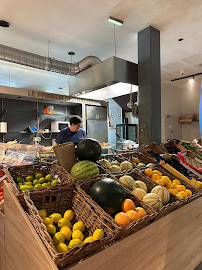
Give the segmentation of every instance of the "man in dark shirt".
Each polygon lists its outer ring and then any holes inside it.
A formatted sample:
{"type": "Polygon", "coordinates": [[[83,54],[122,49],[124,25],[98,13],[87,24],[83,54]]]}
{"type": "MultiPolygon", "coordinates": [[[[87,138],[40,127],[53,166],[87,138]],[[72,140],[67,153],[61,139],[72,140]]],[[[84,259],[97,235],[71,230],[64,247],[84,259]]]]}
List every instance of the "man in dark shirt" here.
{"type": "Polygon", "coordinates": [[[82,124],[82,121],[80,117],[76,116],[70,119],[70,127],[62,129],[58,135],[57,136],[55,141],[53,145],[54,146],[68,142],[70,142],[74,143],[75,146],[82,140],[86,138],[86,134],[84,130],[81,128],[82,124]]]}

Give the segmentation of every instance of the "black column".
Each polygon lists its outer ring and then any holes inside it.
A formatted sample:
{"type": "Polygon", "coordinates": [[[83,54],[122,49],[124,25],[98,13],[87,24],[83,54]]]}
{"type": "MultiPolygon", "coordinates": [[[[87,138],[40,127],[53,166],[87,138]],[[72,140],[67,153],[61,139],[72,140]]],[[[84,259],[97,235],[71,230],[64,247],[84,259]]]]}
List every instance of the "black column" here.
{"type": "Polygon", "coordinates": [[[160,61],[160,31],[150,26],[138,33],[138,74],[139,96],[139,106],[138,110],[139,118],[139,141],[140,145],[144,144],[148,144],[151,142],[161,143],[161,84],[160,61]]]}

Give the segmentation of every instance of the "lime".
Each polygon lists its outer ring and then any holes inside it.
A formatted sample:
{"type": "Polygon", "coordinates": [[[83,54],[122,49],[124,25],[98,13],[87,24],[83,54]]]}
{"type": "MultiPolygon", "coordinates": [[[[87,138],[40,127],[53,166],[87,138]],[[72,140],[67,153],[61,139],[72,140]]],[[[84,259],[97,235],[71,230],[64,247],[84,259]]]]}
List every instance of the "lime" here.
{"type": "Polygon", "coordinates": [[[57,224],[58,222],[62,217],[62,215],[58,213],[52,213],[54,214],[50,215],[50,217],[53,221],[54,224],[57,224]]]}
{"type": "Polygon", "coordinates": [[[20,191],[24,192],[27,192],[28,191],[27,188],[25,188],[20,191]]]}
{"type": "Polygon", "coordinates": [[[70,249],[74,248],[74,247],[82,245],[84,243],[79,239],[74,239],[70,241],[68,247],[70,249]]]}
{"type": "Polygon", "coordinates": [[[71,221],[72,221],[74,216],[74,212],[71,210],[67,210],[64,214],[64,218],[66,218],[70,220],[71,221]]]}
{"type": "Polygon", "coordinates": [[[85,230],[85,224],[81,221],[78,222],[73,225],[73,231],[76,230],[80,230],[82,232],[86,231],[85,230]]]}
{"type": "Polygon", "coordinates": [[[22,183],[23,181],[24,180],[20,177],[16,177],[18,178],[15,180],[15,183],[22,183]]]}
{"type": "Polygon", "coordinates": [[[46,181],[50,182],[52,179],[53,178],[51,174],[49,174],[45,176],[46,181]]]}
{"type": "Polygon", "coordinates": [[[27,186],[27,190],[30,191],[34,189],[34,187],[32,186],[27,186]]]}
{"type": "Polygon", "coordinates": [[[69,250],[67,245],[63,243],[59,243],[56,247],[57,251],[60,253],[67,253],[69,250]]]}
{"type": "Polygon", "coordinates": [[[51,182],[51,186],[53,186],[59,184],[59,181],[58,180],[54,180],[51,182]]]}
{"type": "Polygon", "coordinates": [[[34,189],[38,189],[42,188],[41,184],[36,184],[35,186],[34,184],[34,189]]]}
{"type": "Polygon", "coordinates": [[[42,188],[48,188],[49,187],[48,183],[43,183],[42,186],[42,188]]]}
{"type": "Polygon", "coordinates": [[[71,227],[71,221],[70,223],[69,219],[65,218],[61,218],[58,222],[58,227],[61,228],[65,226],[71,227]]]}
{"type": "Polygon", "coordinates": [[[42,178],[39,179],[39,183],[42,184],[46,182],[46,179],[42,177],[42,178]]]}
{"type": "Polygon", "coordinates": [[[30,186],[32,186],[33,183],[29,181],[30,182],[25,182],[25,185],[30,186]]]}
{"type": "Polygon", "coordinates": [[[55,235],[53,237],[53,241],[56,246],[60,243],[64,243],[65,242],[65,238],[63,234],[60,232],[59,232],[55,233],[55,235]]]}
{"type": "Polygon", "coordinates": [[[54,235],[56,232],[56,227],[53,225],[51,224],[47,226],[47,230],[50,235],[53,236],[54,236],[54,235]]]}
{"type": "Polygon", "coordinates": [[[74,230],[72,234],[72,239],[80,239],[82,242],[84,240],[84,236],[82,232],[79,230],[74,230]]]}
{"type": "Polygon", "coordinates": [[[30,180],[32,183],[34,179],[33,176],[30,175],[26,177],[26,181],[29,182],[30,180]]]}
{"type": "Polygon", "coordinates": [[[39,184],[39,180],[35,179],[34,178],[33,185],[39,184]]]}
{"type": "Polygon", "coordinates": [[[19,185],[17,186],[20,186],[24,184],[21,182],[17,184],[19,185]]]}
{"type": "Polygon", "coordinates": [[[95,232],[93,234],[93,238],[94,240],[99,239],[105,238],[104,237],[104,233],[103,229],[99,229],[95,230],[95,232]]]}
{"type": "Polygon", "coordinates": [[[93,236],[91,236],[87,237],[84,241],[84,244],[89,242],[93,242],[94,241],[93,236]]]}
{"type": "Polygon", "coordinates": [[[49,182],[45,183],[48,185],[49,188],[51,185],[51,183],[49,182]]]}
{"type": "Polygon", "coordinates": [[[38,173],[35,175],[35,179],[39,180],[39,179],[43,177],[44,176],[40,173],[38,173]]]}
{"type": "Polygon", "coordinates": [[[27,186],[25,185],[20,185],[19,189],[22,191],[22,190],[27,188],[27,186]]]}
{"type": "Polygon", "coordinates": [[[67,241],[69,241],[71,238],[72,233],[71,229],[67,226],[65,226],[61,228],[60,232],[63,233],[64,236],[67,241]]]}
{"type": "Polygon", "coordinates": [[[53,220],[49,217],[45,217],[47,218],[43,219],[43,221],[45,225],[45,226],[52,225],[53,225],[53,220]]]}
{"type": "Polygon", "coordinates": [[[42,219],[45,219],[47,215],[46,209],[40,209],[39,212],[40,217],[42,217],[42,219]]]}

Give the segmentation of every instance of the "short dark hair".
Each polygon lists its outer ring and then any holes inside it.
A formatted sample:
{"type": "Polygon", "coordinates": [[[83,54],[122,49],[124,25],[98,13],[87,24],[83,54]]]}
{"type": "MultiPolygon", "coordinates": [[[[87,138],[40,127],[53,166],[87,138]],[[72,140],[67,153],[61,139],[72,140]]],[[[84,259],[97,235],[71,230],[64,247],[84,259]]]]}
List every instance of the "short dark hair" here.
{"type": "Polygon", "coordinates": [[[70,121],[70,126],[72,124],[76,125],[82,123],[82,119],[78,116],[75,116],[71,118],[70,121]]]}

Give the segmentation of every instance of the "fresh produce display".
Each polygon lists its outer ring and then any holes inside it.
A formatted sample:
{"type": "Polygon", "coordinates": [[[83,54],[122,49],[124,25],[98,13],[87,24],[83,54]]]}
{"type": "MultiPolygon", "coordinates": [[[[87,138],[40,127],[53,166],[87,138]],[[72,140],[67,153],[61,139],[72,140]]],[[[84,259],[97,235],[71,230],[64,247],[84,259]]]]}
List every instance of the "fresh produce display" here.
{"type": "Polygon", "coordinates": [[[144,173],[152,180],[158,184],[158,185],[165,186],[166,189],[171,193],[181,199],[183,199],[192,195],[192,191],[188,189],[183,185],[182,186],[180,180],[176,179],[175,178],[172,182],[169,177],[165,176],[163,176],[161,172],[157,170],[153,170],[149,168],[150,169],[146,169],[144,173]]]}
{"type": "Polygon", "coordinates": [[[86,160],[93,161],[91,162],[96,162],[101,156],[102,149],[98,141],[94,139],[85,139],[81,141],[80,141],[77,146],[76,151],[76,157],[77,157],[79,161],[86,160]]]}
{"type": "Polygon", "coordinates": [[[183,146],[188,150],[189,150],[195,153],[196,157],[202,160],[202,152],[199,151],[196,146],[192,145],[191,147],[190,143],[184,142],[183,141],[182,146],[183,146]]]}
{"type": "Polygon", "coordinates": [[[150,205],[151,206],[155,209],[156,209],[160,210],[158,209],[162,208],[163,205],[162,200],[160,196],[154,193],[149,193],[143,197],[143,201],[150,205]]]}
{"type": "Polygon", "coordinates": [[[91,188],[89,194],[93,200],[109,214],[113,214],[119,210],[121,206],[122,203],[126,197],[126,192],[122,185],[117,181],[109,178],[104,178],[106,179],[101,179],[94,183],[91,188]]]}
{"type": "Polygon", "coordinates": [[[127,188],[132,191],[133,190],[136,188],[136,183],[134,179],[130,176],[126,175],[123,176],[119,178],[119,182],[121,183],[127,188]]]}
{"type": "Polygon", "coordinates": [[[66,253],[71,249],[77,246],[80,246],[88,242],[92,242],[98,239],[100,239],[104,238],[104,233],[103,229],[96,229],[93,234],[94,235],[89,235],[86,237],[84,237],[86,228],[84,223],[82,221],[78,221],[73,224],[74,212],[70,209],[66,210],[63,216],[59,213],[54,213],[47,217],[47,213],[46,209],[40,209],[39,214],[43,220],[48,232],[52,238],[54,244],[56,248],[59,253],[66,253]]]}
{"type": "Polygon", "coordinates": [[[122,212],[117,213],[114,218],[114,219],[119,225],[124,226],[129,225],[131,222],[136,221],[141,218],[142,218],[147,215],[147,213],[144,208],[140,207],[136,207],[135,203],[130,199],[125,199],[122,204],[121,207],[122,212]]]}
{"type": "Polygon", "coordinates": [[[86,178],[90,176],[99,174],[99,169],[97,165],[94,162],[86,160],[84,160],[76,163],[72,168],[70,172],[70,174],[73,178],[77,179],[86,178]]]}
{"type": "Polygon", "coordinates": [[[134,157],[133,156],[132,161],[138,165],[138,167],[142,168],[146,167],[147,168],[151,168],[155,165],[152,163],[150,163],[146,164],[141,162],[138,158],[134,157]]]}
{"type": "Polygon", "coordinates": [[[43,175],[41,173],[37,173],[33,176],[34,175],[27,175],[27,176],[24,180],[22,177],[18,177],[14,180],[18,188],[21,192],[25,192],[38,189],[47,188],[51,186],[54,186],[60,183],[60,180],[57,175],[52,176],[51,174],[43,175]]]}
{"type": "Polygon", "coordinates": [[[104,167],[108,169],[112,172],[120,172],[120,171],[133,169],[133,167],[132,163],[128,161],[124,161],[120,163],[117,161],[112,161],[111,163],[106,159],[102,159],[98,161],[104,166],[104,167]]]}
{"type": "Polygon", "coordinates": [[[162,186],[159,185],[155,187],[151,190],[151,193],[155,193],[156,194],[161,198],[163,204],[167,204],[169,202],[170,198],[170,194],[166,188],[162,186]]]}
{"type": "Polygon", "coordinates": [[[148,192],[144,192],[146,191],[140,188],[135,188],[132,192],[132,193],[141,199],[145,198],[144,197],[147,193],[148,192]]]}

